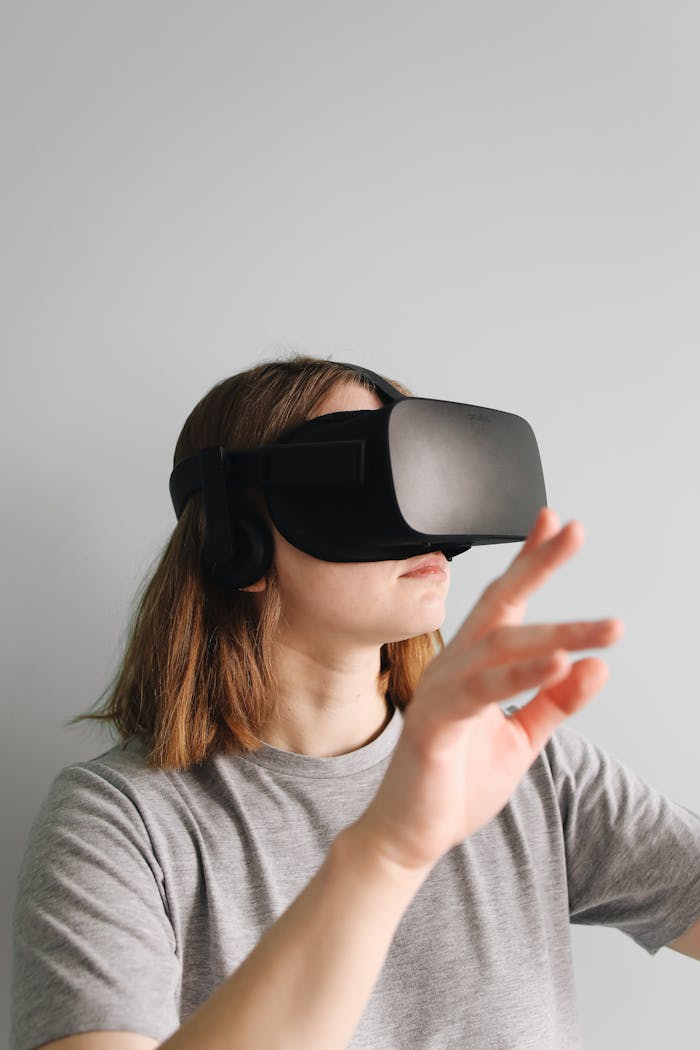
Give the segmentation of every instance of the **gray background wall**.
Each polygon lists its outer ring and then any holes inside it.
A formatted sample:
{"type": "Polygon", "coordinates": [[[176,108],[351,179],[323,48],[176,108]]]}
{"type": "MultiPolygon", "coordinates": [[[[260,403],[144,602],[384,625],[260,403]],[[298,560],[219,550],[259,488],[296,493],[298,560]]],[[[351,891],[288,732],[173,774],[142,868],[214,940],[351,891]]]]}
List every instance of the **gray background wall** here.
{"type": "MultiPolygon", "coordinates": [[[[57,770],[110,747],[107,731],[62,724],[94,701],[115,669],[135,591],[175,525],[167,487],[175,440],[189,409],[216,381],[267,356],[293,349],[360,363],[407,383],[416,394],[501,408],[526,416],[539,439],[550,506],[587,528],[586,545],[529,603],[526,622],[616,615],[626,621],[627,635],[605,656],[612,673],[602,692],[570,722],[671,797],[699,813],[697,648],[699,576],[697,550],[698,365],[700,8],[691,2],[643,2],[339,3],[23,2],[5,5],[2,51],[5,377],[2,420],[2,901],[3,1019],[7,1016],[10,910],[28,827],[57,770]]],[[[596,1050],[696,1046],[698,963],[665,949],[653,959],[617,930],[573,927],[575,967],[585,1045],[596,1050]]],[[[475,548],[454,561],[444,636],[449,640],[491,578],[503,572],[520,545],[475,548]]]]}

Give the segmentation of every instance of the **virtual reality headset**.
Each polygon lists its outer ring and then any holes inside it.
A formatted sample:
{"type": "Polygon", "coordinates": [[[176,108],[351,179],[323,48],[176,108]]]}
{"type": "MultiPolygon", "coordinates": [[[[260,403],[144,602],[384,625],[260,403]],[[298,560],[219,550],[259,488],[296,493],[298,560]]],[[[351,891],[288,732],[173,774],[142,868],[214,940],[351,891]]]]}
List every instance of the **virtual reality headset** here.
{"type": "Polygon", "coordinates": [[[315,558],[332,562],[360,562],[401,559],[441,550],[448,560],[476,545],[523,541],[547,499],[540,457],[533,429],[523,417],[501,410],[452,401],[405,396],[382,377],[364,367],[339,362],[369,379],[383,403],[383,408],[336,412],[312,418],[282,434],[274,443],[251,449],[205,448],[175,466],[169,480],[170,495],[178,520],[190,495],[202,489],[206,524],[203,558],[208,573],[225,586],[244,587],[264,576],[273,556],[272,535],[258,514],[236,507],[236,488],[259,485],[274,525],[289,543],[315,558]]]}

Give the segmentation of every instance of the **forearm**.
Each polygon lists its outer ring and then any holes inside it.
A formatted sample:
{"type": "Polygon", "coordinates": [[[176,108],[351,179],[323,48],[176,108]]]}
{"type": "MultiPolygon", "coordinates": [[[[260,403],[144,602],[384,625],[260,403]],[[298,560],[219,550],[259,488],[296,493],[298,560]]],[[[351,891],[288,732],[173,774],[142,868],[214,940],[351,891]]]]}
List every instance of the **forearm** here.
{"type": "Polygon", "coordinates": [[[318,1050],[340,1050],[347,1046],[379,975],[401,917],[428,873],[407,875],[368,852],[354,824],[337,837],[319,871],[276,922],[270,926],[246,960],[162,1046],[163,1050],[318,1050]]]}

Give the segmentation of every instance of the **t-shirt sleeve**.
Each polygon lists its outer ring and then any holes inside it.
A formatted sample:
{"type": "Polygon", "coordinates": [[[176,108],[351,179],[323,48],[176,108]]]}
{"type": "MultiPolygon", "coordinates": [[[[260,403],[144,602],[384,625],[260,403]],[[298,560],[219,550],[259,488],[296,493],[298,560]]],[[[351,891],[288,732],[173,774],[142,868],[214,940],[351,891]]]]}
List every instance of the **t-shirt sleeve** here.
{"type": "Polygon", "coordinates": [[[570,922],[574,924],[618,927],[651,955],[686,931],[700,916],[700,815],[674,801],[644,781],[619,758],[564,724],[552,734],[545,748],[556,787],[564,833],[567,868],[570,922]]]}
{"type": "Polygon", "coordinates": [[[138,806],[117,786],[85,763],[65,767],[55,778],[33,822],[19,872],[13,919],[13,955],[10,1050],[32,1050],[48,1041],[92,1030],[123,1030],[145,1034],[161,1042],[179,1028],[180,965],[173,928],[168,916],[166,886],[138,806]]]}

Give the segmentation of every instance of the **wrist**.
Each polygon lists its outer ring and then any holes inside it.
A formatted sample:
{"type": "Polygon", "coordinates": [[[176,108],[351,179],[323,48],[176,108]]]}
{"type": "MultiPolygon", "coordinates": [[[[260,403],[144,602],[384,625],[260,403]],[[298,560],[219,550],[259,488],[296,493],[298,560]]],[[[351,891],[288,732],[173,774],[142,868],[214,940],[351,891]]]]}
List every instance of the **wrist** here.
{"type": "Polygon", "coordinates": [[[422,885],[434,865],[430,864],[420,868],[408,868],[393,859],[361,819],[347,826],[337,837],[333,844],[340,863],[349,864],[370,875],[378,878],[397,889],[404,890],[412,894],[422,885]]]}

